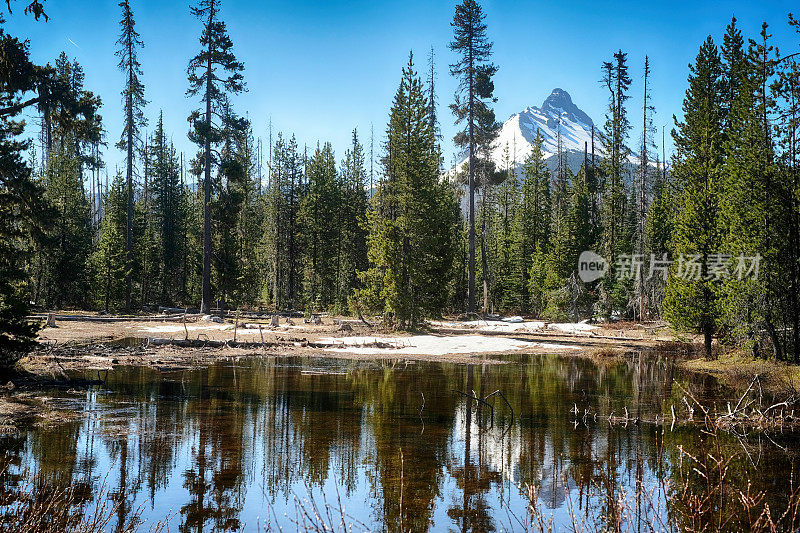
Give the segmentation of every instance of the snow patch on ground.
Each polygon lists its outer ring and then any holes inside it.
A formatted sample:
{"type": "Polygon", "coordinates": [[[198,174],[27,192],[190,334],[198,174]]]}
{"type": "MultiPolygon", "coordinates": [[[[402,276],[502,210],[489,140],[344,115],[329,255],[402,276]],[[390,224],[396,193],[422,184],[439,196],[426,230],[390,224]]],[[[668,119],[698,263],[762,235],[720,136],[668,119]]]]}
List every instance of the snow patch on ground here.
{"type": "MultiPolygon", "coordinates": [[[[500,321],[474,320],[470,321],[456,322],[430,321],[430,324],[437,328],[464,329],[475,329],[479,331],[501,332],[530,331],[544,328],[545,323],[541,321],[505,321],[505,319],[500,321]]],[[[515,320],[518,317],[510,317],[515,320]]]]}
{"type": "Polygon", "coordinates": [[[496,332],[504,332],[508,333],[522,331],[540,331],[547,329],[573,334],[586,333],[598,328],[598,326],[592,325],[585,322],[575,323],[547,323],[543,321],[525,321],[520,317],[508,317],[497,320],[475,320],[459,322],[440,322],[434,321],[430,323],[435,327],[457,329],[475,329],[479,331],[496,332]]]}
{"type": "Polygon", "coordinates": [[[549,324],[548,328],[568,333],[572,333],[587,332],[598,328],[598,326],[592,325],[585,322],[581,322],[579,323],[565,323],[549,324]]]}
{"type": "Polygon", "coordinates": [[[365,355],[394,354],[401,355],[441,355],[515,351],[530,348],[540,348],[549,350],[558,349],[577,349],[579,348],[557,344],[530,342],[500,337],[488,337],[477,335],[468,335],[448,337],[444,337],[429,335],[420,335],[407,337],[360,337],[328,338],[320,339],[320,344],[330,344],[331,348],[324,348],[325,351],[351,353],[365,355]],[[376,343],[386,344],[388,347],[376,347],[376,343]],[[365,346],[370,344],[374,346],[365,346]]]}

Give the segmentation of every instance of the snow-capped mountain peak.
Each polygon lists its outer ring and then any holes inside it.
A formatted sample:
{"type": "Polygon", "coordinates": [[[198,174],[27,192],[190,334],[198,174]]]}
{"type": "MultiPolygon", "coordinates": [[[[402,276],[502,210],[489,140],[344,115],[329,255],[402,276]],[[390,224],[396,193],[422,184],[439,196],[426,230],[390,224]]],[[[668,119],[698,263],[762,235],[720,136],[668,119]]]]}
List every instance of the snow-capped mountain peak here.
{"type": "MultiPolygon", "coordinates": [[[[500,169],[504,167],[504,152],[507,145],[510,157],[519,167],[531,152],[538,131],[544,140],[542,146],[545,159],[550,159],[558,153],[558,138],[561,137],[562,151],[574,154],[567,159],[572,168],[572,161],[581,161],[584,148],[592,149],[592,134],[593,120],[574,103],[568,92],[560,88],[555,88],[539,107],[533,106],[511,116],[502,126],[491,153],[492,158],[500,169]],[[579,159],[575,157],[577,151],[582,155],[579,159]]],[[[595,135],[595,150],[600,153],[599,138],[595,135]]]]}
{"type": "Polygon", "coordinates": [[[553,117],[560,117],[563,121],[579,123],[592,127],[593,122],[589,116],[574,104],[571,97],[568,92],[560,88],[556,88],[551,93],[544,101],[541,107],[541,111],[553,117]]]}

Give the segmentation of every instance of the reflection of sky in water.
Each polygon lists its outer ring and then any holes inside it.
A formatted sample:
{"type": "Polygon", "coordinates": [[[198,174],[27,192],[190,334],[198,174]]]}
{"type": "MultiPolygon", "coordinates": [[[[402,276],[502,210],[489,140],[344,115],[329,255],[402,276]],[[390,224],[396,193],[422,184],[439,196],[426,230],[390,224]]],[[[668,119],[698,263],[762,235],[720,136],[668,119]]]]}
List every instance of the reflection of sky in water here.
{"type": "MultiPolygon", "coordinates": [[[[18,440],[2,440],[8,458],[18,457],[50,482],[88,482],[116,493],[122,489],[134,509],[142,506],[144,518],[157,519],[173,513],[172,526],[189,521],[189,529],[237,519],[249,530],[266,517],[293,530],[298,511],[294,500],[312,497],[319,506],[342,503],[350,519],[375,527],[399,525],[399,498],[404,500],[402,518],[407,527],[419,528],[430,522],[436,530],[460,529],[463,513],[476,530],[490,522],[494,527],[519,528],[509,511],[524,520],[526,500],[519,487],[529,483],[538,487],[539,504],[546,518],[552,514],[557,527],[570,524],[569,502],[581,512],[602,507],[608,478],[635,511],[637,479],[647,491],[659,490],[658,432],[651,423],[609,428],[604,416],[627,407],[647,421],[679,404],[682,392],[670,386],[673,372],[670,360],[655,359],[640,368],[635,359],[616,366],[596,366],[587,360],[523,356],[524,364],[474,366],[472,388],[480,397],[500,389],[514,408],[514,422],[501,398],[495,397],[493,427],[486,407],[467,413],[467,400],[452,390],[467,390],[467,366],[429,363],[401,364],[336,360],[258,359],[221,364],[209,369],[161,374],[144,369],[120,369],[110,374],[105,391],[54,393],[53,405],[62,409],[78,406],[84,414],[76,420],[29,430],[18,440]],[[599,413],[598,421],[574,424],[573,406],[599,413]]],[[[682,429],[664,436],[663,473],[668,478],[678,445],[691,446],[699,442],[697,430],[682,429]]],[[[721,392],[711,379],[682,380],[695,394],[711,400],[721,392]]],[[[777,467],[746,474],[768,487],[788,459],[770,454],[777,467]]],[[[664,513],[664,494],[659,492],[653,497],[660,513],[664,513]]],[[[640,519],[652,518],[645,504],[640,519]]]]}

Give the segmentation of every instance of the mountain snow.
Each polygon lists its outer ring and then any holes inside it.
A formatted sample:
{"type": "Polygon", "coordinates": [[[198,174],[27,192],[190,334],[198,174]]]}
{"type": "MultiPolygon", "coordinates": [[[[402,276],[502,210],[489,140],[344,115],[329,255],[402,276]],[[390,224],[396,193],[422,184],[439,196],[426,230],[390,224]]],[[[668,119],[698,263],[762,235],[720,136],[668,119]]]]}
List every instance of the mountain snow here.
{"type": "MultiPolygon", "coordinates": [[[[510,160],[515,163],[518,170],[531,152],[538,131],[543,137],[543,156],[552,172],[557,167],[558,142],[559,133],[561,137],[562,149],[565,153],[567,165],[573,172],[577,172],[583,162],[585,148],[591,158],[594,126],[594,149],[597,157],[603,157],[604,151],[599,132],[592,119],[575,104],[567,91],[556,87],[544,101],[540,107],[532,106],[512,115],[502,126],[491,150],[491,157],[499,170],[505,167],[504,154],[507,146],[510,160]]],[[[628,160],[635,165],[638,161],[632,154],[628,160]]]]}
{"type": "MultiPolygon", "coordinates": [[[[568,92],[556,87],[540,107],[533,106],[513,115],[504,123],[492,148],[491,156],[498,168],[503,168],[504,151],[508,145],[510,159],[520,165],[531,153],[537,133],[540,132],[544,141],[542,146],[545,160],[558,154],[558,137],[561,136],[562,149],[566,152],[578,152],[582,155],[586,146],[591,153],[592,145],[592,129],[594,124],[591,118],[574,104],[568,92]]],[[[600,148],[599,136],[595,132],[595,152],[600,148]]]]}

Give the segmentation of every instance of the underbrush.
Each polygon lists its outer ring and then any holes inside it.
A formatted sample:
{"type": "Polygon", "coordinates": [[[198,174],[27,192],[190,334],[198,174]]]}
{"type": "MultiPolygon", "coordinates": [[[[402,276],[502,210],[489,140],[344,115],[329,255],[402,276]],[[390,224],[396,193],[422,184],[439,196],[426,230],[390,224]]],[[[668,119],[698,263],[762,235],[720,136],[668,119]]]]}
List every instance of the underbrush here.
{"type": "Polygon", "coordinates": [[[715,360],[708,360],[703,357],[696,357],[683,362],[683,367],[691,371],[708,373],[717,376],[723,384],[732,388],[739,389],[746,387],[755,376],[759,376],[762,386],[771,393],[787,395],[796,395],[800,384],[800,366],[772,360],[754,359],[742,350],[736,349],[719,354],[715,360]]]}

